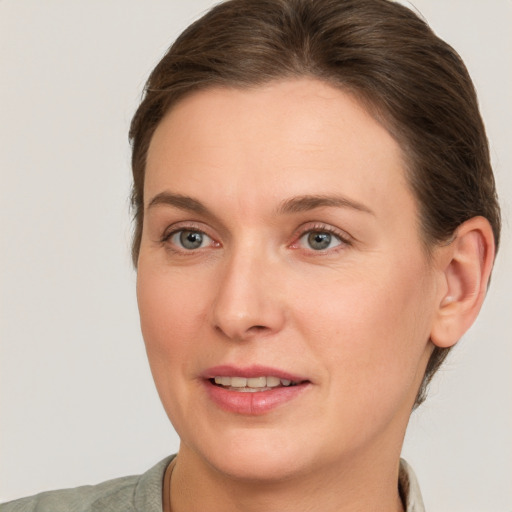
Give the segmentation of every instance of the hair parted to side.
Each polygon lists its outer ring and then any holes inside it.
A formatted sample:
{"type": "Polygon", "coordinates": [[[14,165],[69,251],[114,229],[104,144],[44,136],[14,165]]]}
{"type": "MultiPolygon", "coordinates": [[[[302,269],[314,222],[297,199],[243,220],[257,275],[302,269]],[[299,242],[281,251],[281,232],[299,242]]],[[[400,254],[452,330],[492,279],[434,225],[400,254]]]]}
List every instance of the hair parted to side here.
{"type": "MultiPolygon", "coordinates": [[[[500,231],[500,215],[485,129],[479,112],[475,90],[464,63],[451,47],[436,36],[426,23],[408,8],[389,0],[229,0],[214,7],[181,34],[152,72],[147,82],[143,99],[132,121],[130,132],[133,178],[132,203],[135,224],[132,251],[134,266],[137,262],[144,218],[143,195],[146,155],[155,129],[169,109],[185,96],[199,90],[211,87],[252,88],[274,80],[304,77],[317,78],[354,95],[378,121],[384,125],[401,146],[407,166],[409,184],[419,204],[419,220],[426,249],[450,239],[459,225],[470,218],[481,215],[489,220],[498,247],[500,231]]],[[[416,406],[424,401],[428,384],[450,349],[435,347],[428,363],[425,376],[416,400],[416,406]]]]}

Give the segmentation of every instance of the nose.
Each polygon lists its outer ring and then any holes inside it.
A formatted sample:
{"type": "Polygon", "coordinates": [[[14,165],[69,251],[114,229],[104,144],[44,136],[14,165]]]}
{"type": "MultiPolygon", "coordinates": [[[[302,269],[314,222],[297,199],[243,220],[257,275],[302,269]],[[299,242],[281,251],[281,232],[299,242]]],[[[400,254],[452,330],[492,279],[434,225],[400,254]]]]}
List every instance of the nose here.
{"type": "Polygon", "coordinates": [[[277,333],[283,328],[285,321],[285,310],[283,300],[284,292],[280,287],[280,273],[277,265],[273,265],[261,252],[256,254],[249,250],[232,254],[224,263],[223,268],[218,277],[219,283],[213,306],[213,321],[215,329],[231,340],[239,341],[266,336],[277,333]]]}

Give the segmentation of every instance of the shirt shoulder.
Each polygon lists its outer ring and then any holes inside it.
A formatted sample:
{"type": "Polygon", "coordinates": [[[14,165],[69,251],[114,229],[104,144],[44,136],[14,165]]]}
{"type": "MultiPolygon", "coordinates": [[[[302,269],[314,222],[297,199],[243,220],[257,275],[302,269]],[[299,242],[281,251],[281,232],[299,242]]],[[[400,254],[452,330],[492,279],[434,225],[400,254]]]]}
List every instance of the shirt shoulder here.
{"type": "Polygon", "coordinates": [[[155,512],[162,512],[162,485],[165,469],[172,458],[166,458],[144,474],[124,477],[106,481],[96,485],[90,485],[69,489],[55,490],[16,500],[0,505],[0,512],[155,512]]]}
{"type": "Polygon", "coordinates": [[[400,459],[399,482],[399,486],[400,494],[404,503],[406,512],[425,512],[425,508],[417,479],[414,472],[409,464],[404,459],[400,459]]]}

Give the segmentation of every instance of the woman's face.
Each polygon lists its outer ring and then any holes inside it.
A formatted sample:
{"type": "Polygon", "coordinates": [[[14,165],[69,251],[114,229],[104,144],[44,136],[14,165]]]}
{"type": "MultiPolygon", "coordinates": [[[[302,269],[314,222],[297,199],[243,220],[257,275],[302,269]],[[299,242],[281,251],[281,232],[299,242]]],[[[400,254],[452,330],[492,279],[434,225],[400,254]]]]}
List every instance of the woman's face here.
{"type": "Polygon", "coordinates": [[[149,149],[144,193],[145,209],[137,287],[142,329],[153,375],[163,404],[182,441],[180,454],[233,476],[260,479],[284,478],[298,472],[317,471],[327,465],[398,455],[405,427],[430,353],[429,336],[439,295],[437,273],[428,265],[420,237],[416,202],[407,185],[400,148],[392,137],[351,96],[313,79],[284,81],[249,90],[218,88],[193,94],[176,105],[157,128],[149,149]]]}

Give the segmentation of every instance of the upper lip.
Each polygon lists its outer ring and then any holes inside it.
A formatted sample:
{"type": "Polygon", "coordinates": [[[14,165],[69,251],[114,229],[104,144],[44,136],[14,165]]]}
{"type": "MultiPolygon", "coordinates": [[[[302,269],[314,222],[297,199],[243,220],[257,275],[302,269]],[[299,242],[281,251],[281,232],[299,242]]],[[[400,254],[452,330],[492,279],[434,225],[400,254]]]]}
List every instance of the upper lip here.
{"type": "Polygon", "coordinates": [[[253,377],[274,376],[282,379],[286,379],[295,382],[301,382],[309,380],[299,375],[298,375],[279,369],[271,367],[258,365],[254,365],[243,367],[228,365],[222,365],[209,368],[203,372],[202,371],[201,377],[205,379],[211,379],[217,376],[242,377],[249,378],[253,377]]]}

